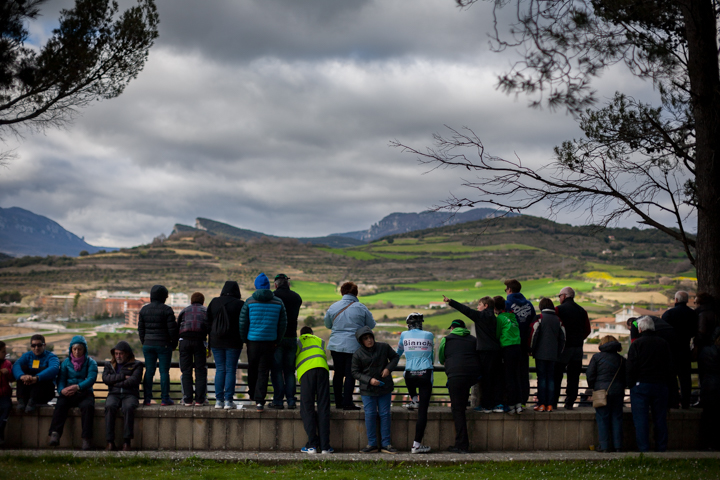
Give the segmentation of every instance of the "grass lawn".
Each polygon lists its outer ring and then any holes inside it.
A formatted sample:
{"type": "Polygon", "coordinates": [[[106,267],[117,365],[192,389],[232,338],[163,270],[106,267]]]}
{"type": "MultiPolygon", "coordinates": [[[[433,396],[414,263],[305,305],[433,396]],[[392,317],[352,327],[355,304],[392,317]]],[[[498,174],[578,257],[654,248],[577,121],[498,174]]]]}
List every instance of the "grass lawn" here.
{"type": "Polygon", "coordinates": [[[234,479],[241,478],[245,480],[275,478],[312,479],[374,479],[379,478],[422,479],[426,478],[443,479],[471,478],[476,479],[562,479],[591,478],[595,480],[624,478],[643,479],[707,479],[720,477],[720,462],[714,459],[698,460],[662,460],[643,457],[614,460],[526,462],[479,462],[442,466],[399,464],[372,460],[369,454],[368,461],[336,463],[310,460],[287,465],[261,465],[254,463],[223,463],[190,457],[181,461],[134,458],[103,458],[86,460],[69,457],[12,457],[0,458],[0,468],[5,479],[84,479],[100,480],[119,479],[195,480],[208,479],[234,479]]]}
{"type": "Polygon", "coordinates": [[[331,283],[327,283],[291,280],[292,290],[296,291],[302,298],[304,302],[334,302],[341,299],[341,295],[336,290],[336,286],[331,283]]]}

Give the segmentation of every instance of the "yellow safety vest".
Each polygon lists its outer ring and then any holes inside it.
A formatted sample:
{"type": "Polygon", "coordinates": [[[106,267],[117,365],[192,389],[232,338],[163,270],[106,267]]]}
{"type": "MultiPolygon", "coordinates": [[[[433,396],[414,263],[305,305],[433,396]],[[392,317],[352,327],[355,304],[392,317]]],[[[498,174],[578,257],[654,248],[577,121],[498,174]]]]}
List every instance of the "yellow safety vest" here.
{"type": "Polygon", "coordinates": [[[304,373],[309,370],[315,368],[323,368],[329,371],[325,349],[325,341],[318,337],[310,334],[304,334],[299,337],[296,358],[296,368],[298,380],[300,382],[304,373]]]}

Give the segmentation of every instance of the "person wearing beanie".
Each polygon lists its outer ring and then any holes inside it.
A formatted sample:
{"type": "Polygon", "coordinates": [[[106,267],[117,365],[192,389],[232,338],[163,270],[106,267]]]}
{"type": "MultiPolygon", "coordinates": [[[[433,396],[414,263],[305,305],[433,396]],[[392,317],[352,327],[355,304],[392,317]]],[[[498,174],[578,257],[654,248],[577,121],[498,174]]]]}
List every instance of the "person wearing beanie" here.
{"type": "Polygon", "coordinates": [[[173,309],[164,303],[168,296],[168,289],[161,285],[154,285],[151,290],[151,302],[143,306],[139,313],[138,322],[138,331],[146,364],[146,373],[143,383],[144,405],[148,406],[152,403],[153,395],[152,391],[154,375],[158,362],[159,366],[161,385],[161,406],[173,405],[174,401],[170,397],[170,377],[169,373],[173,351],[177,348],[179,332],[173,309]]]}
{"type": "Polygon", "coordinates": [[[209,404],[206,399],[207,385],[207,365],[206,360],[208,353],[206,346],[206,340],[210,327],[206,307],[204,307],[204,295],[198,291],[191,295],[191,305],[183,309],[178,316],[179,337],[179,356],[181,373],[182,401],[183,406],[204,406],[209,404]],[[193,366],[195,371],[195,388],[193,391],[193,366]]]}
{"type": "Polygon", "coordinates": [[[297,332],[299,311],[302,304],[302,299],[299,294],[290,289],[289,278],[286,274],[277,274],[274,280],[275,291],[274,295],[282,300],[287,312],[287,327],[282,339],[275,351],[271,375],[271,380],[273,388],[273,397],[272,408],[282,409],[285,397],[289,409],[297,409],[295,394],[296,387],[295,376],[295,364],[297,341],[297,332]]]}
{"type": "Polygon", "coordinates": [[[210,327],[208,341],[208,347],[214,358],[216,368],[214,385],[215,393],[215,408],[231,410],[237,408],[234,402],[238,363],[242,350],[243,342],[240,336],[238,321],[241,310],[244,304],[238,283],[234,281],[226,281],[219,296],[212,299],[207,308],[207,316],[210,327]]]}
{"type": "Polygon", "coordinates": [[[58,398],[55,407],[49,431],[49,446],[55,446],[59,444],[69,412],[70,408],[79,408],[81,412],[82,437],[82,450],[90,450],[93,431],[95,399],[92,387],[96,381],[98,373],[97,362],[89,356],[87,342],[83,336],[78,335],[73,337],[70,343],[68,355],[61,365],[57,381],[58,398]]]}
{"type": "Polygon", "coordinates": [[[287,313],[282,300],[275,296],[270,289],[270,283],[268,278],[264,273],[260,273],[256,278],[254,283],[256,290],[243,306],[240,312],[239,321],[239,330],[241,338],[248,347],[248,392],[251,399],[255,401],[257,411],[263,412],[267,392],[269,372],[272,366],[275,350],[285,334],[287,326],[287,313]]]}
{"type": "Polygon", "coordinates": [[[139,388],[143,374],[143,363],[135,359],[134,354],[128,342],[122,340],[110,351],[112,360],[105,362],[102,378],[103,382],[108,386],[108,394],[105,405],[106,451],[115,450],[115,426],[118,410],[123,410],[123,451],[131,451],[131,441],[134,437],[134,423],[135,411],[139,405],[139,388]]]}

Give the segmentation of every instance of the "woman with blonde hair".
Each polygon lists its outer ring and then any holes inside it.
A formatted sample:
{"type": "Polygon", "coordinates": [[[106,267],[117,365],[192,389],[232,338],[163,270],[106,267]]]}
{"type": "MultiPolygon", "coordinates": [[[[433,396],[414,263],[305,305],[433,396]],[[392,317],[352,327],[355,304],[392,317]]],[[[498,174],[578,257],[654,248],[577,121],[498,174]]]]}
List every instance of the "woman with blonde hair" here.
{"type": "MultiPolygon", "coordinates": [[[[599,434],[600,452],[615,451],[621,451],[623,434],[622,426],[623,420],[623,403],[626,385],[625,374],[625,358],[618,353],[623,349],[618,340],[612,336],[605,336],[600,340],[599,347],[600,352],[593,356],[588,366],[586,374],[588,386],[595,391],[605,389],[607,402],[606,406],[596,407],[596,419],[599,434]]],[[[594,398],[597,393],[593,393],[594,398]]]]}

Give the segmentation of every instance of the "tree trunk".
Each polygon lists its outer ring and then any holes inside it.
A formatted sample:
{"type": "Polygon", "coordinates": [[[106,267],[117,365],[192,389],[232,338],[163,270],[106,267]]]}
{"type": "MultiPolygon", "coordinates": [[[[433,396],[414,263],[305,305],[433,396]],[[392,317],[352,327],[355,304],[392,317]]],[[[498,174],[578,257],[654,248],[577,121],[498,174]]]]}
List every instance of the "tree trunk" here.
{"type": "Polygon", "coordinates": [[[697,254],[696,264],[698,280],[698,291],[708,292],[717,297],[720,296],[720,157],[720,76],[720,71],[718,67],[718,53],[716,40],[717,30],[716,17],[711,0],[683,0],[680,5],[685,24],[688,52],[688,72],[692,95],[691,99],[695,122],[696,138],[696,161],[695,165],[698,208],[698,232],[696,248],[697,254]]]}

